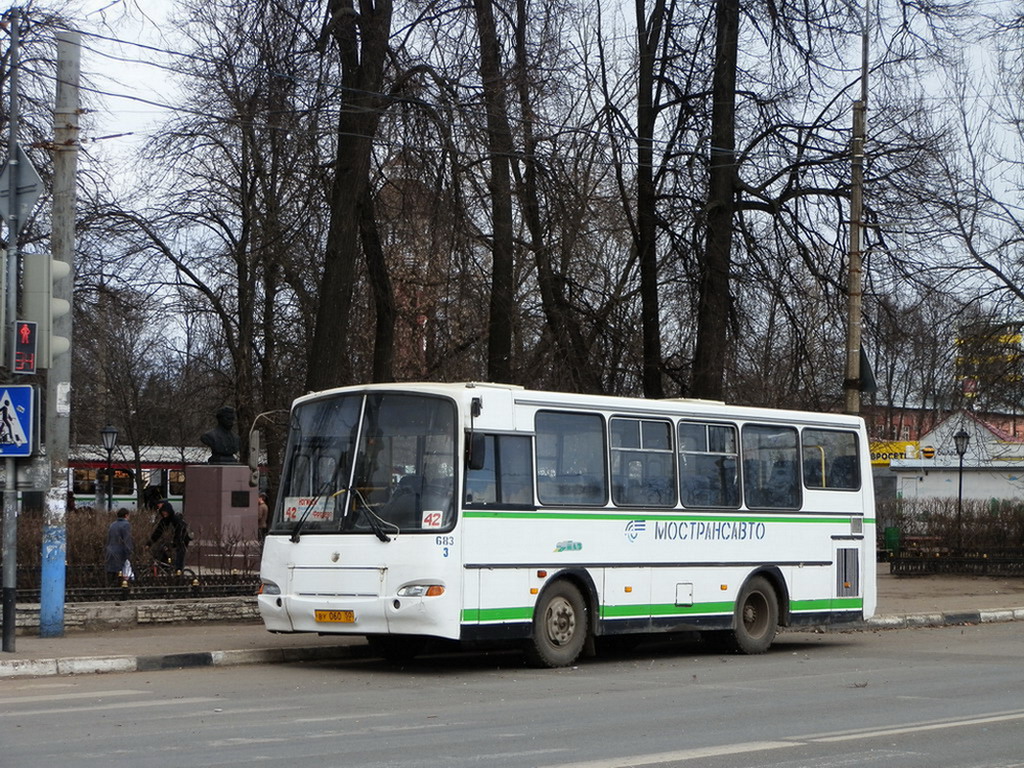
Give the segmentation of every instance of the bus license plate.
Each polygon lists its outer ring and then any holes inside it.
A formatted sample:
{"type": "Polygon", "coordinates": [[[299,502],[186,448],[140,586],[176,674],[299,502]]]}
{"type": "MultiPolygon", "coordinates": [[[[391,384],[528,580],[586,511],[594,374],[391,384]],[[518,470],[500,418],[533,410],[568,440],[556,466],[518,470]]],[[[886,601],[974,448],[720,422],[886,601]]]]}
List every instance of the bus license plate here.
{"type": "Polygon", "coordinates": [[[354,611],[350,610],[315,610],[315,620],[319,623],[354,623],[355,619],[354,611]]]}

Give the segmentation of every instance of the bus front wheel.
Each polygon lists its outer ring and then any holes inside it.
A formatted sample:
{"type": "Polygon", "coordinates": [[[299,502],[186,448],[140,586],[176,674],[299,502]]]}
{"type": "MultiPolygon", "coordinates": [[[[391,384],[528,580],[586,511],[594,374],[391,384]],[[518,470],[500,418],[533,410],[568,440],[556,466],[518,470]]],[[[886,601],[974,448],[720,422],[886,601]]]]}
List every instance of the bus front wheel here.
{"type": "Polygon", "coordinates": [[[748,581],[741,591],[736,607],[736,611],[734,619],[735,627],[732,634],[732,643],[737,651],[747,654],[761,654],[767,651],[775,638],[778,626],[779,609],[776,593],[769,581],[762,576],[756,576],[748,581]]]}
{"type": "Polygon", "coordinates": [[[533,620],[533,637],[526,649],[530,661],[537,666],[552,667],[568,666],[577,659],[582,650],[588,634],[588,618],[586,604],[578,588],[567,580],[560,580],[545,589],[536,607],[533,620]]]}

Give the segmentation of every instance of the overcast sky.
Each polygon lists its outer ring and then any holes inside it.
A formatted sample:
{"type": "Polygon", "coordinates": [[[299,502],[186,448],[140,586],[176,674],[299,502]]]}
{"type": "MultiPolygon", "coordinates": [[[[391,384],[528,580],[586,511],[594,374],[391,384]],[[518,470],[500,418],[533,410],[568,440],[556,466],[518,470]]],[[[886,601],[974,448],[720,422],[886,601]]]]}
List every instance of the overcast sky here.
{"type": "Polygon", "coordinates": [[[166,71],[157,65],[166,62],[167,56],[163,52],[173,45],[165,33],[168,13],[173,4],[170,0],[82,0],[78,17],[82,19],[82,74],[95,91],[86,97],[97,110],[90,117],[82,136],[86,149],[98,156],[126,153],[136,144],[149,136],[168,113],[161,105],[168,103],[171,88],[166,71]]]}

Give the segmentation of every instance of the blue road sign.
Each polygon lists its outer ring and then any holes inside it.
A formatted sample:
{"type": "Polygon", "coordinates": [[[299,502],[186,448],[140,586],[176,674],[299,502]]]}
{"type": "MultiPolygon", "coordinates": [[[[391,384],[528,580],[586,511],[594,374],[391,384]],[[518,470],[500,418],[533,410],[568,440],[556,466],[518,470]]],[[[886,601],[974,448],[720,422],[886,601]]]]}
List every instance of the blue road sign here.
{"type": "Polygon", "coordinates": [[[30,385],[0,385],[0,456],[9,457],[28,457],[32,455],[32,425],[34,421],[34,387],[30,385]]]}

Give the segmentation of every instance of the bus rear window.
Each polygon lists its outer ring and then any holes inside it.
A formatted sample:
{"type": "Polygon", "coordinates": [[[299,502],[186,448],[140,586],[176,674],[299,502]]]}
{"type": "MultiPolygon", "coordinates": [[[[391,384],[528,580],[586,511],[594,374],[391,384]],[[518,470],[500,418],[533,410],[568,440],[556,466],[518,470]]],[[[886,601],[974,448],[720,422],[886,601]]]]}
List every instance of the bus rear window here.
{"type": "Polygon", "coordinates": [[[856,433],[832,430],[807,429],[802,432],[802,451],[804,484],[808,489],[817,488],[844,490],[858,490],[861,484],[856,433]]]}

